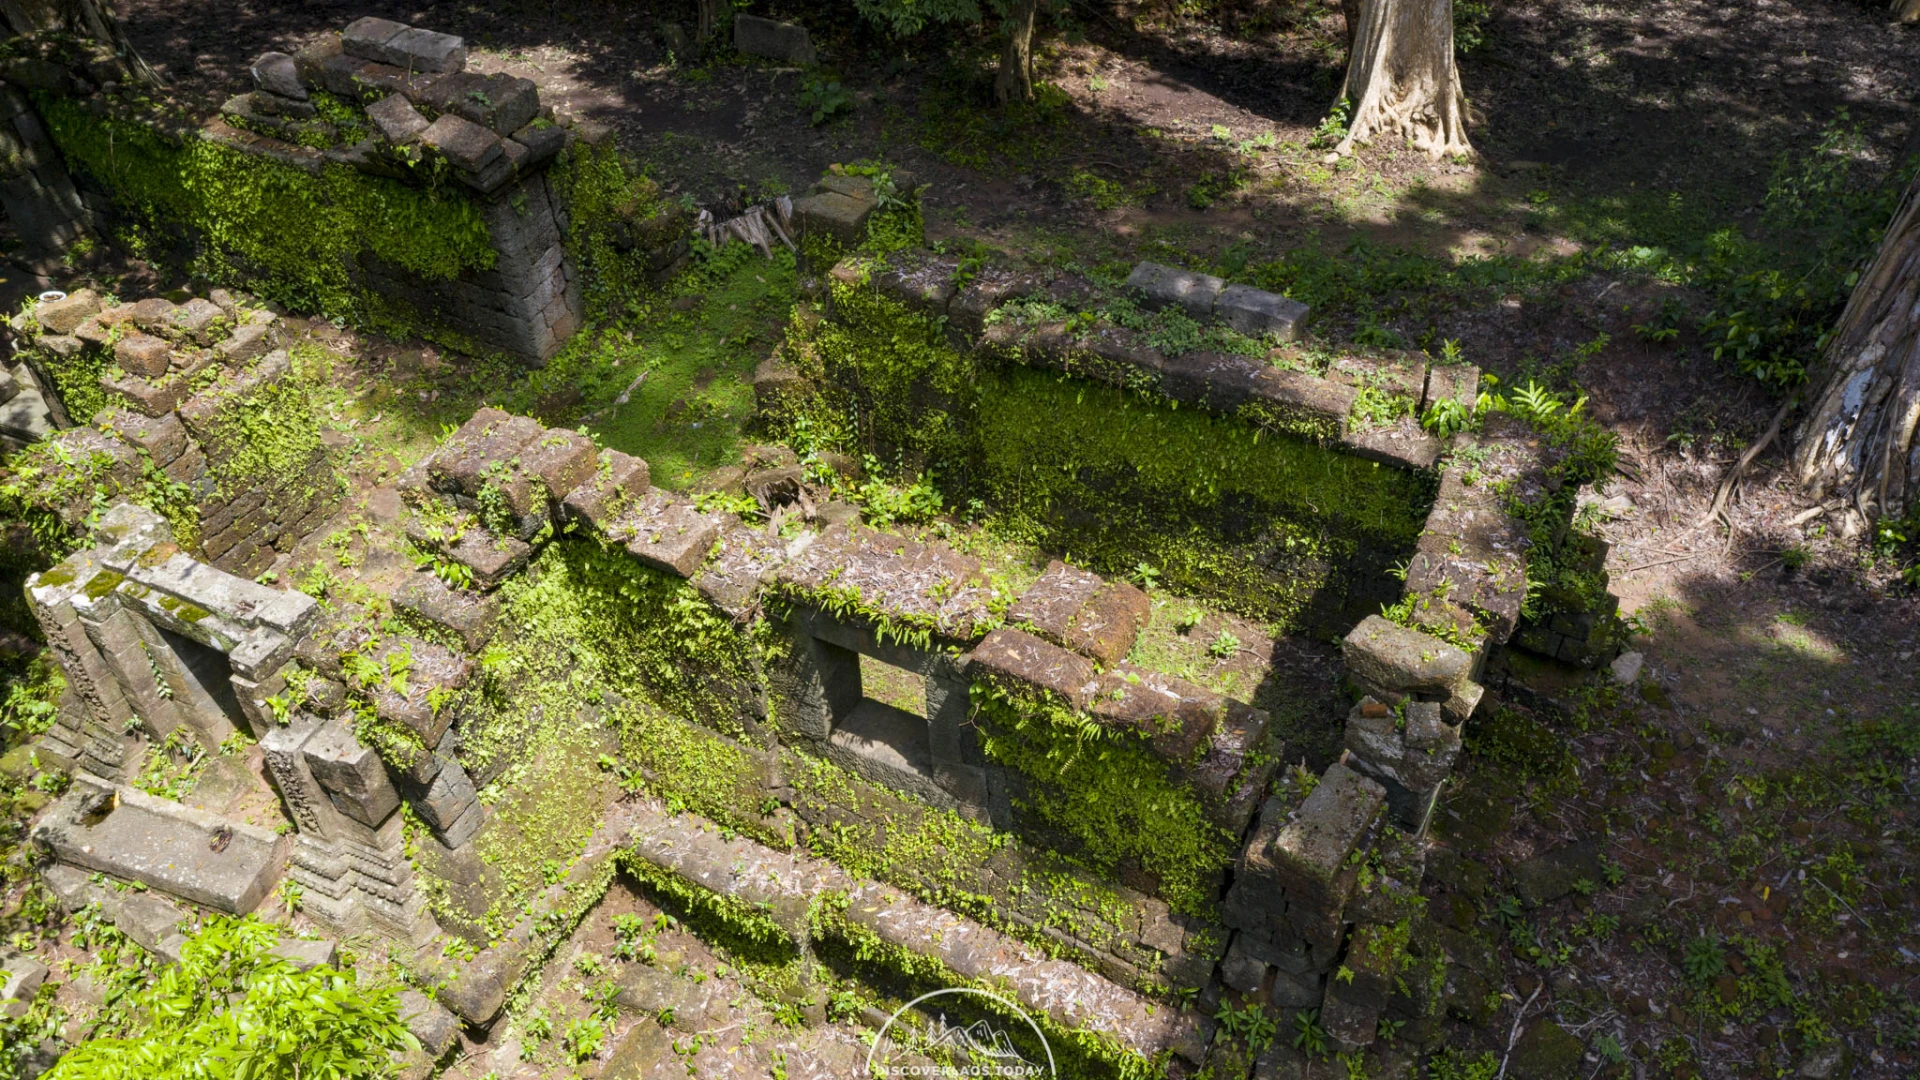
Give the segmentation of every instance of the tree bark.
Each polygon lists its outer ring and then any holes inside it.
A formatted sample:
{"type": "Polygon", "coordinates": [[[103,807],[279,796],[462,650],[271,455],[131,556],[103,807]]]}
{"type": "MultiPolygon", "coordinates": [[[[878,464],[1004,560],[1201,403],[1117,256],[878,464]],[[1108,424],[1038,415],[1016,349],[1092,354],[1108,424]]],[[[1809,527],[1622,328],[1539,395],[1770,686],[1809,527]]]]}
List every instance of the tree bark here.
{"type": "Polygon", "coordinates": [[[705,49],[717,30],[723,0],[698,0],[697,9],[697,40],[703,50],[705,49]]]}
{"type": "Polygon", "coordinates": [[[1352,100],[1348,134],[1335,151],[1342,155],[1350,153],[1354,145],[1382,136],[1402,136],[1435,159],[1454,154],[1474,153],[1466,131],[1467,103],[1459,81],[1453,42],[1452,0],[1361,0],[1359,26],[1352,45],[1347,74],[1337,101],[1352,100]]]}
{"type": "Polygon", "coordinates": [[[1032,97],[1031,48],[1036,12],[1037,0],[1013,0],[1007,21],[1008,36],[995,82],[995,97],[1002,104],[1026,101],[1032,97]]]}
{"type": "Polygon", "coordinates": [[[1346,41],[1345,41],[1350,63],[1355,39],[1359,28],[1361,15],[1361,0],[1340,0],[1340,5],[1344,20],[1346,41]]]}
{"type": "Polygon", "coordinates": [[[1920,177],[1916,177],[1887,231],[1877,255],[1855,287],[1828,343],[1812,408],[1797,429],[1793,461],[1799,481],[1816,500],[1835,495],[1847,501],[1863,520],[1902,515],[1920,498],[1920,444],[1916,444],[1916,426],[1920,424],[1920,177]]]}
{"type": "Polygon", "coordinates": [[[96,40],[109,46],[118,58],[124,80],[155,86],[163,84],[158,73],[140,56],[115,15],[109,0],[0,0],[0,15],[13,35],[49,30],[60,30],[96,40]]]}

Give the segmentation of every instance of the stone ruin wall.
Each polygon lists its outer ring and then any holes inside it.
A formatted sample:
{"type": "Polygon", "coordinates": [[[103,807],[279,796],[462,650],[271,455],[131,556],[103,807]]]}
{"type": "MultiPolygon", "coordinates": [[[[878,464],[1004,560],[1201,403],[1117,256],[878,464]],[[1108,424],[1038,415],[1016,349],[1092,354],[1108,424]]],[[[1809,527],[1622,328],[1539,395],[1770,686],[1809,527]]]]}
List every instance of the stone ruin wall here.
{"type": "Polygon", "coordinates": [[[0,198],[29,241],[56,253],[81,235],[92,220],[111,225],[120,196],[110,179],[82,175],[77,186],[33,110],[33,96],[74,101],[92,115],[141,124],[175,144],[209,139],[273,165],[318,176],[325,168],[344,165],[368,176],[410,185],[436,183],[442,192],[471,201],[488,227],[492,266],[465,270],[452,280],[424,276],[368,253],[352,268],[357,287],[426,331],[478,351],[497,351],[536,365],[551,357],[580,325],[584,313],[579,270],[566,253],[567,212],[547,180],[547,167],[579,136],[538,99],[531,80],[467,71],[463,39],[367,16],[296,56],[266,52],[249,69],[255,89],[228,100],[217,117],[193,124],[121,93],[85,60],[72,58],[64,41],[27,42],[22,54],[0,65],[0,110],[10,113],[0,139],[0,198]],[[311,97],[322,90],[362,109],[371,134],[355,143],[340,142],[343,132],[321,119],[311,97]],[[444,163],[445,181],[433,180],[432,162],[444,163]]]}

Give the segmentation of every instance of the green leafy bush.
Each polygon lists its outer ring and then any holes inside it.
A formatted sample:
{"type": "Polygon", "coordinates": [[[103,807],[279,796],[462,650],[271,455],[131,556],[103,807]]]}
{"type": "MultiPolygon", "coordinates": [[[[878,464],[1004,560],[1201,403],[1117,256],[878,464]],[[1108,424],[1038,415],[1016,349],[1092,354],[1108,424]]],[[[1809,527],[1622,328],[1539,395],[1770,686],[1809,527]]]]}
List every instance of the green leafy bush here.
{"type": "Polygon", "coordinates": [[[119,1037],[96,1037],[70,1050],[48,1075],[51,1080],[323,1080],[351,1080],[391,1075],[390,1054],[419,1047],[400,1018],[397,987],[361,985],[351,974],[324,965],[304,972],[271,952],[280,932],[256,920],[214,917],[182,947],[181,961],[139,980],[111,1007],[127,1033],[119,1037]]]}

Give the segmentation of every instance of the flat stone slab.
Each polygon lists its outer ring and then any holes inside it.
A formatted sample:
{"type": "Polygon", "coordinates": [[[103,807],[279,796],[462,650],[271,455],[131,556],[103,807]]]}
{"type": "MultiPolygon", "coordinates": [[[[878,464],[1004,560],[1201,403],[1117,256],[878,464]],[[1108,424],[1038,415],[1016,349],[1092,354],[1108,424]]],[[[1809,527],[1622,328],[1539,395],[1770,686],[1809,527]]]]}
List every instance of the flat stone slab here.
{"type": "Polygon", "coordinates": [[[1140,294],[1143,306],[1153,311],[1170,306],[1179,307],[1193,318],[1205,320],[1212,317],[1216,301],[1227,285],[1224,279],[1207,274],[1180,269],[1144,260],[1133,269],[1126,281],[1127,288],[1140,294]]]}
{"type": "Polygon", "coordinates": [[[33,829],[34,841],[50,849],[60,861],[127,880],[141,882],[158,891],[230,914],[247,914],[256,908],[277,881],[288,856],[288,841],[266,829],[223,818],[82,774],[75,777],[73,787],[33,829]]]}
{"type": "Polygon", "coordinates": [[[520,451],[519,464],[524,471],[539,480],[548,496],[555,500],[563,500],[579,486],[595,475],[598,465],[598,451],[591,439],[574,431],[565,429],[551,429],[538,436],[520,451]]]}
{"type": "Polygon", "coordinates": [[[1281,341],[1295,340],[1310,311],[1307,305],[1283,296],[1241,284],[1231,284],[1221,290],[1214,302],[1212,314],[1236,331],[1254,337],[1271,336],[1281,341]]]}
{"type": "Polygon", "coordinates": [[[984,680],[1007,692],[1045,697],[1050,695],[1075,709],[1084,709],[1100,687],[1093,665],[1084,657],[1017,628],[1001,627],[988,634],[966,658],[966,668],[971,678],[984,680]]]}
{"type": "Polygon", "coordinates": [[[889,620],[907,629],[924,629],[942,638],[973,641],[993,616],[989,605],[994,595],[977,559],[937,543],[922,543],[861,526],[827,531],[778,571],[775,584],[791,598],[831,610],[836,616],[876,626],[889,620]]]}
{"type": "Polygon", "coordinates": [[[1118,663],[1131,651],[1136,638],[1147,622],[1152,608],[1145,592],[1127,583],[1110,581],[1055,559],[1007,613],[1011,622],[1028,624],[1042,637],[1090,656],[1104,664],[1118,663]]]}
{"type": "Polygon", "coordinates": [[[1403,415],[1386,425],[1361,429],[1352,427],[1341,436],[1341,445],[1357,456],[1389,465],[1412,470],[1430,469],[1437,463],[1445,447],[1440,440],[1424,430],[1412,417],[1403,415]]]}
{"type": "Polygon", "coordinates": [[[691,578],[708,556],[720,533],[720,516],[699,512],[691,501],[655,488],[647,492],[609,531],[610,538],[625,544],[628,551],[646,564],[684,578],[691,578]]]}
{"type": "Polygon", "coordinates": [[[755,907],[798,935],[814,929],[808,915],[813,898],[829,892],[843,893],[849,899],[843,918],[892,945],[937,961],[966,979],[995,982],[1024,1008],[1040,1011],[1067,1027],[1095,1032],[1148,1059],[1169,1051],[1196,1063],[1204,1056],[1204,1029],[1192,1013],[1155,1003],[1068,961],[1050,959],[1037,949],[952,912],[918,900],[894,887],[852,877],[833,863],[798,853],[778,852],[688,814],[670,815],[654,805],[626,802],[614,812],[625,814],[630,857],[641,859],[701,887],[755,907]]]}

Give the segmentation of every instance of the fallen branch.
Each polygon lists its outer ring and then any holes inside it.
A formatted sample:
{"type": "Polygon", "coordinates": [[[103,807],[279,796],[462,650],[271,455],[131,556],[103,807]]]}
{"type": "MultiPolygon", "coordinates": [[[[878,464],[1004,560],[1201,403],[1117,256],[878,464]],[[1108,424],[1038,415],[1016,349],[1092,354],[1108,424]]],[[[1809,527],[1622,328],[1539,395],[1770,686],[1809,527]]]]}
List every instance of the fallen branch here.
{"type": "MultiPolygon", "coordinates": [[[[1696,523],[1695,528],[1703,527],[1723,515],[1734,488],[1752,462],[1771,444],[1778,435],[1787,416],[1795,403],[1795,399],[1790,397],[1774,415],[1765,433],[1742,454],[1728,475],[1720,484],[1708,512],[1696,523]]],[[[1730,534],[1732,530],[1731,519],[1727,518],[1730,534]]]]}

